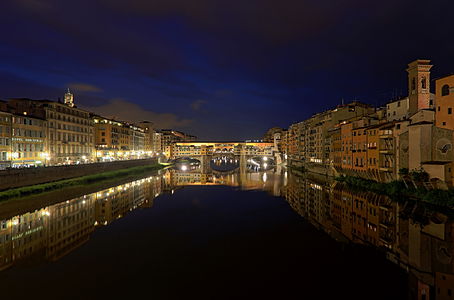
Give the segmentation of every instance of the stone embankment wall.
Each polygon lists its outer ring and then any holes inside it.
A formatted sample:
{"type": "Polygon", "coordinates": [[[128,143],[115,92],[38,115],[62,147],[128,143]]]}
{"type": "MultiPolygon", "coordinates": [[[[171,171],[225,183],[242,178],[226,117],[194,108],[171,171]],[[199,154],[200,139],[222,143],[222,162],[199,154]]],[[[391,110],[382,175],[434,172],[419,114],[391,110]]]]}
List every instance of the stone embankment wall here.
{"type": "Polygon", "coordinates": [[[300,161],[293,160],[289,160],[288,165],[292,167],[299,168],[303,168],[307,171],[327,176],[334,176],[336,175],[334,171],[330,166],[326,165],[319,164],[313,163],[308,163],[300,161]]]}
{"type": "Polygon", "coordinates": [[[157,163],[157,159],[140,159],[138,160],[133,160],[109,162],[88,164],[72,165],[34,168],[14,169],[4,170],[0,171],[0,190],[4,190],[8,189],[50,182],[60,180],[74,178],[104,172],[111,171],[157,163]]]}

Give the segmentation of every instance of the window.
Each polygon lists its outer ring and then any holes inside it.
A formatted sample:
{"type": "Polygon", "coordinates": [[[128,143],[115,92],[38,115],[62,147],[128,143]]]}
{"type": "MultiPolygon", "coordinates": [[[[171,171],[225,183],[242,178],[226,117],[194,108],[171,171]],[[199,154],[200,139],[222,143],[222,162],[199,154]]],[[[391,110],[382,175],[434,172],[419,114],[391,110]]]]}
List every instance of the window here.
{"type": "Polygon", "coordinates": [[[450,91],[450,89],[449,84],[448,86],[447,84],[443,86],[441,91],[441,95],[444,96],[445,96],[449,95],[450,91]]]}
{"type": "Polygon", "coordinates": [[[422,89],[426,89],[427,88],[426,85],[426,79],[424,76],[421,81],[421,85],[422,89]]]}
{"type": "Polygon", "coordinates": [[[452,114],[452,109],[450,106],[448,109],[448,114],[452,114]]]}
{"type": "Polygon", "coordinates": [[[416,88],[416,79],[414,78],[412,78],[411,86],[411,90],[414,91],[416,88]]]}

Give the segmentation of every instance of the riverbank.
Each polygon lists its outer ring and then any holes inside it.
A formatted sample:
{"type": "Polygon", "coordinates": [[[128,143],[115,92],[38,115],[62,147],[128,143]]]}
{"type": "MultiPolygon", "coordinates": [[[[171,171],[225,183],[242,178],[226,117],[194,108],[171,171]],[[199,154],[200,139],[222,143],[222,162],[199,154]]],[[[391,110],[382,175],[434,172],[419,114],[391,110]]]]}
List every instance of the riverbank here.
{"type": "Polygon", "coordinates": [[[382,183],[357,177],[349,176],[340,176],[335,178],[336,181],[341,182],[352,188],[364,191],[370,191],[379,194],[387,195],[394,200],[399,200],[406,198],[416,201],[420,201],[425,203],[445,209],[454,209],[454,189],[452,188],[445,190],[436,189],[432,190],[428,190],[422,187],[417,188],[411,187],[407,187],[403,181],[394,181],[387,183],[382,183]]]}
{"type": "Polygon", "coordinates": [[[29,196],[64,188],[73,187],[86,187],[86,186],[94,183],[116,179],[127,176],[143,174],[144,173],[161,169],[166,166],[162,164],[157,163],[148,165],[134,167],[118,170],[98,173],[96,174],[88,175],[70,179],[61,180],[47,183],[28,186],[6,190],[0,192],[0,201],[10,200],[17,198],[29,196]]]}
{"type": "Polygon", "coordinates": [[[160,176],[166,171],[166,166],[161,169],[147,171],[143,173],[132,174],[119,177],[112,177],[111,179],[95,182],[91,184],[83,185],[70,186],[60,189],[52,190],[41,193],[26,196],[18,198],[7,199],[0,202],[0,219],[7,219],[12,217],[18,215],[33,211],[41,208],[59,203],[63,201],[69,200],[100,191],[145,178],[153,176],[160,176]]]}
{"type": "Polygon", "coordinates": [[[0,191],[9,190],[9,189],[40,184],[68,179],[80,177],[99,173],[119,170],[129,168],[155,164],[158,163],[157,158],[149,158],[145,159],[127,160],[108,162],[104,162],[85,164],[43,167],[16,169],[0,170],[0,191]]]}

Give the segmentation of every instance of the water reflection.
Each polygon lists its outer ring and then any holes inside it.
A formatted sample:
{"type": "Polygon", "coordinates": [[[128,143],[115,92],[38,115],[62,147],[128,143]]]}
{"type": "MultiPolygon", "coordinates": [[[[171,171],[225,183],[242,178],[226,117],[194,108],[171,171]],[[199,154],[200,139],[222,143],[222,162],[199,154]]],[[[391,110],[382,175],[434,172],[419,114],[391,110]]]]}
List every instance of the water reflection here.
{"type": "Polygon", "coordinates": [[[388,197],[365,191],[361,192],[351,190],[342,185],[326,180],[326,178],[302,177],[291,175],[285,190],[285,198],[295,211],[316,226],[340,242],[349,242],[376,247],[385,251],[387,258],[409,273],[409,289],[410,299],[454,299],[454,222],[445,215],[409,201],[393,202],[388,197]]]}
{"type": "Polygon", "coordinates": [[[296,176],[291,172],[279,167],[260,170],[242,165],[230,171],[219,171],[205,166],[199,166],[183,169],[179,167],[160,172],[150,177],[120,185],[9,218],[0,221],[0,270],[31,258],[53,261],[57,260],[84,244],[98,227],[107,225],[137,209],[151,207],[155,198],[164,192],[173,193],[186,186],[203,186],[222,185],[231,186],[241,190],[262,190],[273,196],[282,196],[297,213],[340,243],[351,243],[382,250],[386,257],[409,274],[409,287],[410,299],[450,299],[454,293],[454,221],[445,215],[408,201],[394,202],[387,197],[367,192],[352,191],[324,177],[308,176],[296,176]]]}
{"type": "Polygon", "coordinates": [[[151,207],[154,199],[162,192],[162,176],[153,176],[86,195],[6,219],[0,221],[0,271],[14,264],[32,257],[37,257],[53,261],[57,260],[80,246],[87,241],[97,226],[107,225],[131,211],[138,208],[151,207]]]}
{"type": "Polygon", "coordinates": [[[281,175],[271,170],[260,172],[240,172],[236,169],[230,172],[226,172],[211,170],[211,172],[204,173],[199,169],[190,171],[177,168],[166,171],[165,182],[166,186],[170,186],[176,189],[185,186],[212,185],[221,185],[237,187],[243,190],[250,190],[254,189],[267,191],[274,196],[281,196],[284,183],[281,175]]]}

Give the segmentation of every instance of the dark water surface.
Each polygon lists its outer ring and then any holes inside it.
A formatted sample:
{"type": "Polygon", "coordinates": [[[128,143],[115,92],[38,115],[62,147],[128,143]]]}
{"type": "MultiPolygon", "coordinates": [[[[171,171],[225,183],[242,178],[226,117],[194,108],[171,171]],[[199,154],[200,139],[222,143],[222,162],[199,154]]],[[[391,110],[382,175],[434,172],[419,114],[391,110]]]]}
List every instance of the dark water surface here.
{"type": "MultiPolygon", "coordinates": [[[[423,293],[429,299],[446,299],[453,277],[453,227],[451,220],[432,212],[422,211],[425,231],[409,217],[403,217],[409,206],[403,208],[383,197],[366,193],[354,193],[318,178],[297,177],[284,170],[261,172],[234,171],[230,173],[168,170],[155,176],[91,194],[0,221],[0,271],[0,295],[5,298],[24,299],[94,299],[143,297],[147,299],[420,299],[423,293]],[[432,226],[435,215],[438,224],[432,226]]],[[[412,206],[412,214],[419,209],[412,206]]]]}

